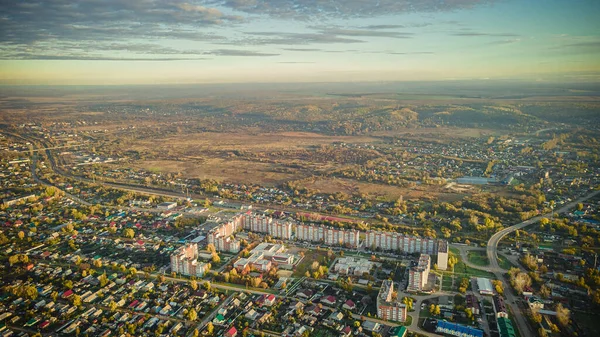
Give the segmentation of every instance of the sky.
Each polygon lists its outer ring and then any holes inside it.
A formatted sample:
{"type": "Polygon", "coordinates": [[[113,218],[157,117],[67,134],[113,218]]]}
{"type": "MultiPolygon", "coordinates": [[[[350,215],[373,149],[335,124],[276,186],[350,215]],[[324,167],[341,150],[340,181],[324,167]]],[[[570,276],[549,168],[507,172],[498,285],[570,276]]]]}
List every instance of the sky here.
{"type": "Polygon", "coordinates": [[[196,83],[419,81],[467,80],[471,79],[587,82],[600,80],[600,1],[596,0],[207,0],[203,1],[185,0],[0,0],[0,84],[67,84],[71,85],[196,83]]]}

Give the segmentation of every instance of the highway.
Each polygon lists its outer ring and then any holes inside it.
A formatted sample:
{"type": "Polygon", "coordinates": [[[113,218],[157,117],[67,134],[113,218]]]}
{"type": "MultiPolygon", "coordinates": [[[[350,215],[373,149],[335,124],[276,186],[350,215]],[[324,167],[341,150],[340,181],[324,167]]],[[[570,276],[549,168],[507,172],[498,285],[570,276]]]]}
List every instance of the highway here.
{"type": "MultiPolygon", "coordinates": [[[[498,280],[503,280],[506,285],[510,284],[504,277],[505,271],[499,266],[498,259],[498,243],[507,235],[519,229],[522,229],[541,220],[544,217],[548,218],[552,216],[552,213],[547,213],[530,219],[504,229],[496,233],[489,239],[486,250],[490,265],[486,268],[478,268],[493,272],[498,280]]],[[[511,317],[516,324],[520,332],[521,336],[535,336],[537,331],[533,331],[527,321],[524,314],[521,313],[515,301],[518,298],[510,291],[505,291],[506,303],[512,312],[511,317]]],[[[600,194],[600,191],[595,191],[587,195],[579,198],[565,205],[554,212],[556,214],[565,212],[575,207],[577,203],[582,202],[600,194]]]]}

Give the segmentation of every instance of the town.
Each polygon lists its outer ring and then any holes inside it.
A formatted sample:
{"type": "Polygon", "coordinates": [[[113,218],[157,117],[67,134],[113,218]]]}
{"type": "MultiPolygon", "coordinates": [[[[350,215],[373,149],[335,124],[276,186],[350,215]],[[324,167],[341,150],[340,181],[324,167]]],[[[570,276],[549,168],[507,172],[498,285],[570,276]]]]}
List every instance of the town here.
{"type": "MultiPolygon", "coordinates": [[[[595,248],[599,239],[600,195],[593,187],[599,183],[599,166],[548,168],[550,157],[536,164],[523,159],[532,144],[510,145],[509,140],[486,139],[484,144],[503,147],[504,157],[486,155],[487,167],[468,164],[468,156],[483,156],[475,145],[465,146],[460,152],[449,148],[429,148],[423,144],[401,143],[415,153],[445,153],[446,157],[463,158],[467,164],[457,164],[458,159],[426,162],[418,154],[405,170],[397,163],[380,163],[375,170],[365,166],[366,177],[348,169],[331,174],[359,180],[398,177],[399,186],[432,179],[450,190],[470,189],[471,200],[458,203],[448,200],[429,206],[413,198],[374,202],[367,196],[330,194],[291,185],[266,187],[195,180],[180,176],[120,168],[122,159],[103,155],[87,156],[82,152],[73,158],[82,164],[73,165],[69,156],[55,156],[74,141],[84,148],[91,146],[75,136],[45,144],[31,135],[47,132],[34,124],[20,126],[24,133],[3,132],[1,170],[3,203],[0,211],[2,255],[1,336],[310,336],[534,336],[593,336],[590,311],[600,304],[600,276],[595,248]],[[503,209],[491,208],[476,190],[482,187],[523,193],[521,209],[516,215],[509,195],[503,198],[503,209]],[[414,170],[434,167],[452,174],[443,176],[400,177],[414,170]],[[525,189],[533,180],[539,190],[525,189]]],[[[335,143],[335,148],[359,150],[365,145],[335,143]]],[[[560,156],[569,161],[569,153],[560,156]]]]}

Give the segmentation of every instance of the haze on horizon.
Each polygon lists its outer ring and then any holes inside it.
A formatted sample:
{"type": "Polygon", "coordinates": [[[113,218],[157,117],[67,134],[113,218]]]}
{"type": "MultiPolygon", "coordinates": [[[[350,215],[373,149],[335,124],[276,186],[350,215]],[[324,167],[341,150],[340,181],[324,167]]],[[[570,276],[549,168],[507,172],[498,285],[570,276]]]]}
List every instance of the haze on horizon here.
{"type": "Polygon", "coordinates": [[[381,0],[374,2],[359,0],[306,1],[302,0],[102,0],[80,1],[48,0],[25,0],[15,3],[4,3],[0,8],[0,84],[142,84],[167,83],[288,82],[399,81],[427,81],[481,79],[510,79],[539,81],[592,82],[600,80],[600,2],[596,0],[565,1],[561,0],[381,0]]]}

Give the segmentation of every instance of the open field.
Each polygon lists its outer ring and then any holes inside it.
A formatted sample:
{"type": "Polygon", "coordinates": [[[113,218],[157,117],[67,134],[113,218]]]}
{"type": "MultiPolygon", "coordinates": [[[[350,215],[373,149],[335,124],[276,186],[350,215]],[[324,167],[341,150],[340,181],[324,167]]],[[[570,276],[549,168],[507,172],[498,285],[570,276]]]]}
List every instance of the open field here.
{"type": "Polygon", "coordinates": [[[414,199],[422,200],[429,198],[449,202],[460,200],[464,197],[465,193],[457,193],[438,185],[418,185],[414,187],[401,187],[375,183],[361,182],[353,180],[331,177],[326,178],[319,178],[304,185],[308,188],[318,190],[324,193],[334,193],[341,191],[348,194],[361,193],[371,195],[386,201],[394,201],[401,197],[407,200],[414,199]]]}
{"type": "Polygon", "coordinates": [[[305,255],[301,262],[297,265],[295,270],[292,276],[295,277],[303,277],[306,271],[311,271],[310,269],[313,262],[317,261],[321,264],[327,256],[327,250],[316,249],[314,250],[309,250],[305,251],[305,255]]]}
{"type": "Polygon", "coordinates": [[[469,262],[475,265],[480,266],[487,266],[489,265],[489,261],[488,259],[485,251],[469,251],[468,254],[468,258],[469,262]]]}
{"type": "Polygon", "coordinates": [[[509,269],[513,267],[517,267],[517,266],[500,254],[498,254],[498,262],[500,267],[506,270],[511,270],[509,269]]]}

